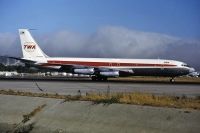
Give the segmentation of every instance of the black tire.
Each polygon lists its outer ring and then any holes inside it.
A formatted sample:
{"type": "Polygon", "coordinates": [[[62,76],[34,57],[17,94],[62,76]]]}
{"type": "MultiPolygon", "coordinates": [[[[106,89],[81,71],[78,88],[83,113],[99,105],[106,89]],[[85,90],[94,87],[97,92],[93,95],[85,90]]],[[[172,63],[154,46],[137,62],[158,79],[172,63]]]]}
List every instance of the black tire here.
{"type": "Polygon", "coordinates": [[[173,78],[169,80],[171,81],[169,82],[174,83],[175,81],[175,79],[173,78]]]}
{"type": "Polygon", "coordinates": [[[107,77],[101,77],[93,76],[90,78],[94,81],[107,81],[107,77]]]}
{"type": "Polygon", "coordinates": [[[102,79],[103,81],[107,81],[107,77],[103,77],[102,79]]]}
{"type": "Polygon", "coordinates": [[[97,77],[95,76],[93,76],[91,77],[92,81],[96,81],[97,79],[97,77]]]}
{"type": "Polygon", "coordinates": [[[104,79],[101,77],[97,77],[98,82],[99,81],[102,81],[104,79]]]}

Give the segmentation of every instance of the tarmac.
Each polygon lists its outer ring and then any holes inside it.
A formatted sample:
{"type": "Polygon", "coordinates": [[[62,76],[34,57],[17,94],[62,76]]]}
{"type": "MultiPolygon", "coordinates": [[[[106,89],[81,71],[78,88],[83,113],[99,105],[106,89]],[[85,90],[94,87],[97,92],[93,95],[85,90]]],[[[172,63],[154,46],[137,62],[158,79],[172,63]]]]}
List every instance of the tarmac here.
{"type": "Polygon", "coordinates": [[[112,104],[108,105],[98,104],[94,104],[90,102],[62,102],[62,100],[45,98],[27,97],[20,96],[16,96],[0,95],[0,129],[1,133],[7,132],[26,131],[32,133],[109,133],[113,132],[120,133],[131,133],[135,132],[140,133],[175,133],[179,132],[184,133],[199,133],[200,129],[200,112],[196,110],[179,109],[169,108],[154,107],[119,104],[112,104]],[[39,106],[44,104],[48,105],[40,111],[35,114],[28,122],[22,124],[23,115],[27,114],[39,106]],[[31,128],[27,127],[32,124],[31,128]]]}
{"type": "Polygon", "coordinates": [[[83,95],[87,92],[103,92],[108,90],[112,92],[143,92],[161,95],[165,95],[182,96],[195,97],[200,96],[200,84],[189,84],[171,83],[167,83],[157,82],[159,83],[150,82],[146,83],[146,82],[141,83],[133,82],[118,82],[114,81],[106,82],[96,82],[77,80],[72,81],[70,80],[66,81],[60,80],[0,80],[0,89],[4,89],[6,90],[10,89],[23,91],[36,92],[43,92],[65,94],[76,95],[79,90],[80,90],[83,95]]]}

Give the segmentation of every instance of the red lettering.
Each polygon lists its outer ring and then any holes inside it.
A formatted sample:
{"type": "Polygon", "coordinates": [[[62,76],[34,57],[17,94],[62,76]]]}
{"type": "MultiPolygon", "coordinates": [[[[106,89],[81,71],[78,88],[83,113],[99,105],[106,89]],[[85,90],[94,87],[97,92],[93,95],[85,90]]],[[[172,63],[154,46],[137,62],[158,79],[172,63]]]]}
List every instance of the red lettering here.
{"type": "Polygon", "coordinates": [[[32,49],[35,49],[36,46],[34,45],[32,45],[32,49]]]}
{"type": "Polygon", "coordinates": [[[36,45],[24,45],[24,49],[36,49],[36,45]]]}
{"type": "Polygon", "coordinates": [[[32,47],[32,45],[28,45],[27,48],[27,49],[31,49],[32,47]]]}

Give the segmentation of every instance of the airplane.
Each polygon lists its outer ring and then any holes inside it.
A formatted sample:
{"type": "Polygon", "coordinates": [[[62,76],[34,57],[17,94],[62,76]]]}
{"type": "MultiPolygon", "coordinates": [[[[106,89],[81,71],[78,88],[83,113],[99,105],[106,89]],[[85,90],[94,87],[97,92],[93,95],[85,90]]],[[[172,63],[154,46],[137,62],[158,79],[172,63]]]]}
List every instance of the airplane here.
{"type": "Polygon", "coordinates": [[[171,77],[169,82],[174,82],[176,77],[186,75],[195,71],[194,69],[183,62],[173,60],[155,59],[127,59],[105,58],[88,58],[66,57],[50,57],[45,54],[34,39],[28,29],[19,29],[19,33],[20,37],[23,56],[23,58],[9,57],[15,59],[20,60],[25,63],[33,66],[45,68],[49,68],[64,72],[68,72],[76,74],[81,74],[90,75],[92,80],[96,81],[96,80],[100,81],[101,80],[107,80],[107,78],[114,77],[138,76],[158,76],[171,77]]]}

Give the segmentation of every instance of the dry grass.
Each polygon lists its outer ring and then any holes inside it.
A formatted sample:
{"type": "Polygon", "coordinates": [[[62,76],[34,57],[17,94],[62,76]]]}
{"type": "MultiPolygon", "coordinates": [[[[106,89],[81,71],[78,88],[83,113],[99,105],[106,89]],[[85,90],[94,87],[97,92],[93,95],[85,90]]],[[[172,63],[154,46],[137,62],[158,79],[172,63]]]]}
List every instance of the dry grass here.
{"type": "MultiPolygon", "coordinates": [[[[63,103],[64,102],[69,101],[91,101],[97,104],[101,103],[106,104],[118,103],[125,104],[144,105],[160,107],[164,107],[181,108],[186,108],[200,110],[200,97],[198,96],[195,98],[189,98],[185,96],[180,97],[172,96],[164,96],[166,95],[159,96],[147,93],[141,93],[137,92],[129,93],[94,93],[96,92],[90,93],[86,93],[86,95],[78,95],[74,96],[68,95],[63,95],[47,93],[37,93],[27,92],[8,90],[0,90],[0,94],[9,95],[27,96],[34,97],[52,98],[59,99],[64,99],[63,103]]],[[[34,113],[33,113],[29,115],[34,115],[34,113]]]]}
{"type": "Polygon", "coordinates": [[[197,98],[188,98],[185,96],[180,97],[170,96],[156,96],[152,94],[135,92],[133,93],[114,93],[109,97],[108,98],[107,94],[102,94],[92,93],[85,97],[85,100],[97,102],[95,103],[120,103],[127,104],[144,105],[161,107],[165,107],[182,108],[188,108],[200,110],[200,100],[197,96],[197,98]]]}
{"type": "Polygon", "coordinates": [[[39,106],[36,108],[31,112],[27,114],[23,115],[23,118],[25,118],[21,121],[24,123],[28,121],[29,119],[30,121],[30,118],[34,116],[43,109],[46,105],[47,104],[42,104],[44,105],[39,106]]]}

